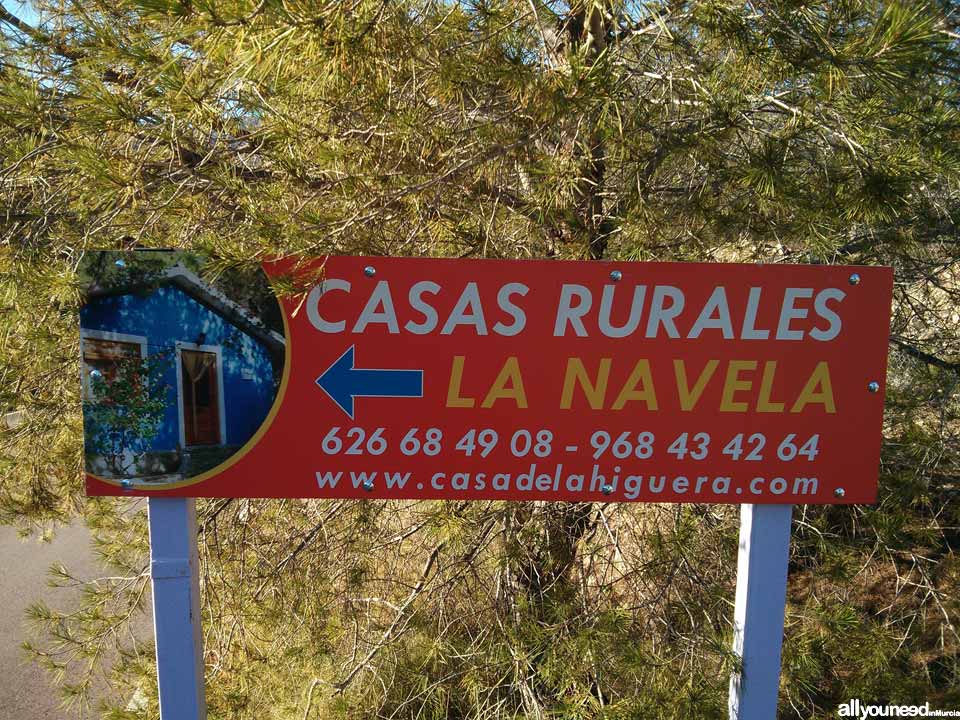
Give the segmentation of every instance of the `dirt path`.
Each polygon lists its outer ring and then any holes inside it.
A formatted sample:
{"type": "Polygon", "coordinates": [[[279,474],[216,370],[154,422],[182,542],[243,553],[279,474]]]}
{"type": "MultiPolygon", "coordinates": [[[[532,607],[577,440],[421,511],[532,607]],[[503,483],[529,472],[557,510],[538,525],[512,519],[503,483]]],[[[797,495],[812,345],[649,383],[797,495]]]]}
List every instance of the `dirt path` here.
{"type": "Polygon", "coordinates": [[[98,570],[90,548],[88,531],[79,524],[60,529],[52,543],[40,543],[33,539],[23,542],[12,527],[0,527],[0,717],[21,720],[66,720],[77,716],[61,709],[59,698],[40,668],[25,662],[25,655],[20,646],[25,638],[24,611],[30,603],[42,598],[58,609],[69,603],[68,590],[47,587],[47,570],[54,563],[61,562],[81,577],[93,576],[98,570]]]}

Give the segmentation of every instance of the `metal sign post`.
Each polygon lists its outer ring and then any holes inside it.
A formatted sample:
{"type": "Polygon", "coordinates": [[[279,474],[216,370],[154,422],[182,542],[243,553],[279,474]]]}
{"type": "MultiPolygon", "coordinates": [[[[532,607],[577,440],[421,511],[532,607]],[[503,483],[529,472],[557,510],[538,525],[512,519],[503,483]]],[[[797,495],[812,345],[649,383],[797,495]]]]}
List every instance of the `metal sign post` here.
{"type": "Polygon", "coordinates": [[[743,504],[741,512],[734,621],[733,651],[742,660],[742,671],[731,676],[729,699],[729,720],[770,720],[776,717],[784,621],[792,505],[763,505],[743,504]]]}
{"type": "MultiPolygon", "coordinates": [[[[766,720],[776,716],[781,660],[792,505],[741,505],[741,517],[735,605],[733,651],[742,661],[742,671],[731,676],[729,700],[729,720],[766,720]]],[[[196,511],[193,498],[149,498],[149,517],[158,680],[161,718],[183,720],[206,720],[199,594],[196,511]]]]}
{"type": "Polygon", "coordinates": [[[160,710],[162,720],[205,720],[206,714],[199,591],[196,507],[194,498],[152,497],[148,502],[154,617],[160,710]]]}

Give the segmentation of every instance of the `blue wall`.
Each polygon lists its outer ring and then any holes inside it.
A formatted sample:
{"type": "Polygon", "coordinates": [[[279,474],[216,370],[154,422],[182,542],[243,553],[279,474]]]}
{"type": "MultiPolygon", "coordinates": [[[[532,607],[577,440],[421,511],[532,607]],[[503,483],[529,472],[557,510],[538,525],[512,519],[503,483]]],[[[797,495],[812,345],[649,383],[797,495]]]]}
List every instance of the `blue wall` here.
{"type": "Polygon", "coordinates": [[[174,450],[179,444],[179,428],[175,342],[195,343],[201,332],[205,334],[204,345],[221,346],[224,407],[226,430],[225,444],[241,445],[255,433],[268,413],[275,396],[275,387],[269,353],[260,341],[250,336],[175,286],[165,285],[144,295],[132,294],[101,297],[90,302],[81,309],[80,316],[82,329],[146,336],[148,356],[166,350],[171,359],[158,381],[169,386],[166,415],[159,433],[153,442],[151,450],[174,450]],[[249,380],[243,378],[243,371],[248,371],[249,380]]]}

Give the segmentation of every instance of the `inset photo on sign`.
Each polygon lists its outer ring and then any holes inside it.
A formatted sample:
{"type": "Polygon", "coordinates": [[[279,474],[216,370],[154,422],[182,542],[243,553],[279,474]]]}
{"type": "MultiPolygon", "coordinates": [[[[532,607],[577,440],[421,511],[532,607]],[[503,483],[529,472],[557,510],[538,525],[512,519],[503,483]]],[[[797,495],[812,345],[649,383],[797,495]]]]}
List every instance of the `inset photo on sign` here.
{"type": "Polygon", "coordinates": [[[285,359],[284,323],[280,308],[263,271],[218,270],[202,257],[177,251],[87,252],[78,274],[85,300],[80,312],[80,338],[86,471],[93,476],[143,487],[161,487],[213,471],[236,455],[268,419],[281,385],[285,359]]]}

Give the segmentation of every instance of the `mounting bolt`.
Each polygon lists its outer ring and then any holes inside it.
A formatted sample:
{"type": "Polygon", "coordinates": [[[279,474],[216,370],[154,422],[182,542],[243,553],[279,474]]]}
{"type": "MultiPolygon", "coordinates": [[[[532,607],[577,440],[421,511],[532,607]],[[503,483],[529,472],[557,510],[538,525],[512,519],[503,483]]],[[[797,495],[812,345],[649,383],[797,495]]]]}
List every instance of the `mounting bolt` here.
{"type": "Polygon", "coordinates": [[[365,491],[369,492],[374,489],[374,484],[372,480],[367,479],[363,481],[363,487],[365,491]]]}
{"type": "Polygon", "coordinates": [[[845,495],[845,489],[841,487],[837,488],[836,488],[834,492],[834,496],[838,498],[843,498],[845,495]]]}
{"type": "Polygon", "coordinates": [[[609,277],[612,281],[617,282],[622,279],[622,275],[621,271],[617,270],[612,270],[609,277]]]}
{"type": "Polygon", "coordinates": [[[853,273],[849,278],[849,283],[852,285],[859,285],[861,278],[858,273],[853,273]]]}
{"type": "Polygon", "coordinates": [[[121,486],[124,491],[129,491],[133,489],[133,482],[129,479],[125,478],[121,480],[121,486]]]}
{"type": "Polygon", "coordinates": [[[613,486],[609,484],[605,484],[601,486],[601,491],[603,494],[608,496],[612,494],[614,490],[613,486]]]}
{"type": "Polygon", "coordinates": [[[872,393],[876,393],[879,391],[880,387],[879,383],[875,381],[869,382],[867,387],[868,391],[872,393]]]}
{"type": "Polygon", "coordinates": [[[374,277],[376,273],[376,269],[372,266],[366,266],[363,271],[366,277],[374,277]]]}

